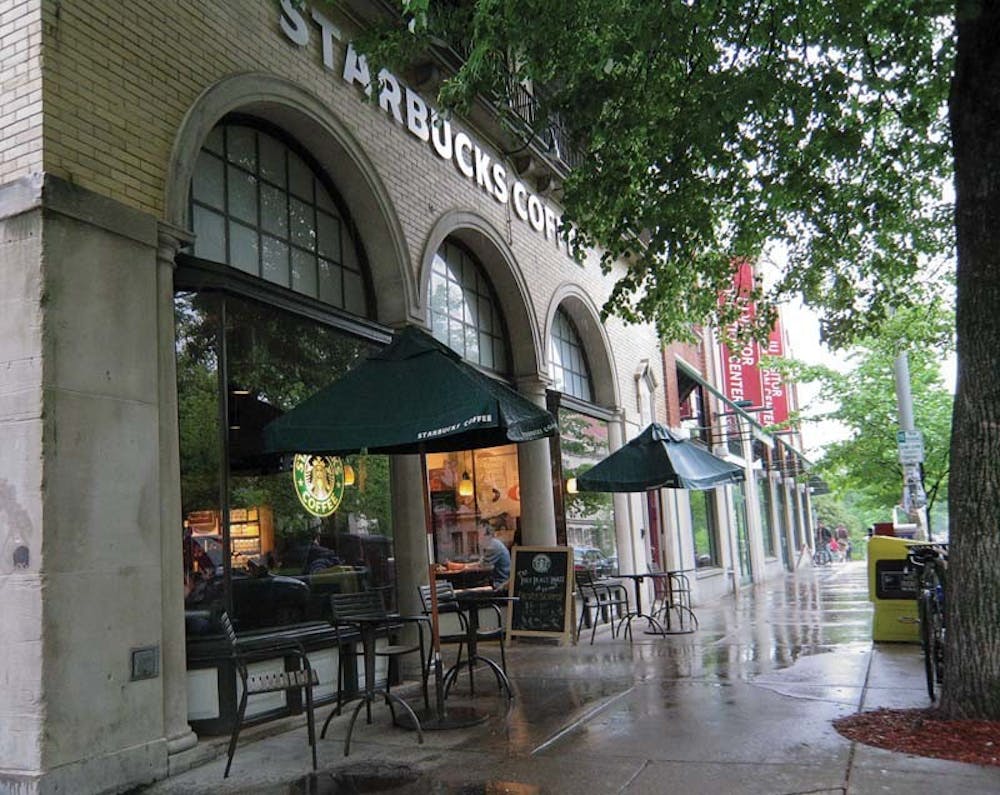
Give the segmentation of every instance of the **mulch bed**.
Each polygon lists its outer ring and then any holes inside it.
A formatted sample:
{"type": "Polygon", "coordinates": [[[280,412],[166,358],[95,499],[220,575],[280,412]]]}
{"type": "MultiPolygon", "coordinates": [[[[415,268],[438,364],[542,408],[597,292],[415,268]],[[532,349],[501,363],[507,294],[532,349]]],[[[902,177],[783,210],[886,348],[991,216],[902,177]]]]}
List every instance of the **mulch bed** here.
{"type": "Polygon", "coordinates": [[[842,735],[850,740],[892,751],[982,765],[1000,766],[1000,721],[972,720],[945,720],[938,718],[935,708],[922,709],[880,709],[849,716],[833,721],[834,728],[842,735]]]}

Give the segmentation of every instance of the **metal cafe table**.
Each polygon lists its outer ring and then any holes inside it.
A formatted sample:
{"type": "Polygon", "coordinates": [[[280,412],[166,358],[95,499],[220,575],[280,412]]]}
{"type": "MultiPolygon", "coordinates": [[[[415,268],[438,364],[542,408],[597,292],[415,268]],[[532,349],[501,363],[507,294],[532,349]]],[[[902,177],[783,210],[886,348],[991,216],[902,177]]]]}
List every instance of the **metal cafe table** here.
{"type": "MultiPolygon", "coordinates": [[[[335,629],[339,632],[341,627],[349,626],[357,629],[361,638],[364,673],[364,691],[353,711],[345,736],[344,755],[349,755],[351,739],[357,719],[362,708],[366,709],[367,721],[371,723],[371,705],[379,698],[384,699],[392,714],[393,722],[398,723],[394,705],[400,706],[408,719],[406,726],[416,728],[419,743],[423,744],[423,731],[414,710],[399,696],[388,688],[378,690],[375,685],[377,652],[376,645],[378,636],[394,625],[405,623],[423,623],[423,618],[409,618],[385,611],[380,594],[370,591],[356,594],[334,595],[331,599],[335,629]],[[338,615],[337,599],[347,600],[338,615]]],[[[421,661],[425,708],[428,704],[426,673],[423,669],[425,658],[423,627],[418,626],[419,645],[416,649],[400,648],[397,654],[405,654],[415,650],[419,652],[421,661]]],[[[331,718],[340,711],[340,698],[338,694],[338,706],[328,717],[322,728],[321,737],[325,737],[331,718]]]]}
{"type": "MultiPolygon", "coordinates": [[[[455,599],[466,617],[465,625],[466,631],[467,660],[470,674],[470,692],[474,695],[474,681],[472,672],[476,661],[483,663],[494,672],[499,687],[506,690],[508,699],[513,699],[511,683],[503,668],[493,660],[478,653],[479,629],[479,614],[481,607],[507,605],[518,601],[517,597],[497,593],[490,587],[465,590],[458,590],[454,592],[455,599]]],[[[457,679],[463,662],[458,662],[444,674],[445,695],[457,679]]],[[[504,642],[500,635],[500,643],[504,642]]]]}
{"type": "Polygon", "coordinates": [[[613,579],[631,579],[635,584],[635,611],[621,620],[626,623],[631,638],[631,620],[639,618],[644,619],[647,623],[645,634],[655,635],[684,634],[694,632],[698,625],[697,620],[690,606],[690,584],[685,570],[674,570],[627,574],[617,574],[613,579]],[[642,593],[641,585],[647,577],[666,587],[664,603],[658,608],[650,613],[643,612],[642,593]],[[672,618],[672,613],[677,616],[676,626],[672,618]]]}
{"type": "MultiPolygon", "coordinates": [[[[691,607],[690,599],[691,591],[688,573],[694,569],[680,569],[665,572],[666,588],[660,607],[653,614],[655,618],[663,617],[660,621],[661,630],[660,634],[687,634],[695,631],[698,627],[698,620],[691,607]],[[676,626],[672,617],[676,616],[676,626]]],[[[662,582],[663,578],[659,575],[658,579],[662,582]]]]}
{"type": "Polygon", "coordinates": [[[644,572],[646,573],[617,574],[609,579],[616,580],[630,579],[635,583],[634,591],[635,597],[635,610],[621,619],[626,626],[630,639],[631,637],[631,623],[633,619],[641,618],[647,621],[647,634],[662,634],[663,628],[652,614],[644,613],[643,608],[641,585],[646,578],[666,578],[666,573],[660,572],[644,572]]]}

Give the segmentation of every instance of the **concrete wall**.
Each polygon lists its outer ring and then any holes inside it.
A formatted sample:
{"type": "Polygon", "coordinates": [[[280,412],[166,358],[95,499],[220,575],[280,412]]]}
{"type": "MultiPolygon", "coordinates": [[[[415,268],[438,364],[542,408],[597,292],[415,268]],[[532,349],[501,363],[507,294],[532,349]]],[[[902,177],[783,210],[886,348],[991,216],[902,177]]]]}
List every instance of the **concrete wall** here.
{"type": "Polygon", "coordinates": [[[42,243],[41,180],[26,180],[0,188],[0,368],[3,374],[0,396],[0,434],[4,451],[0,459],[0,605],[0,636],[5,640],[0,645],[0,769],[38,770],[42,760],[41,732],[45,721],[45,705],[41,697],[44,655],[42,626],[43,420],[43,314],[41,262],[42,243]]]}
{"type": "Polygon", "coordinates": [[[0,587],[13,609],[0,612],[0,631],[15,642],[3,644],[5,686],[0,691],[0,783],[20,782],[25,791],[80,791],[81,782],[150,780],[166,768],[161,676],[131,682],[131,649],[160,646],[161,579],[155,243],[156,222],[147,215],[56,180],[36,181],[26,211],[4,220],[3,293],[6,297],[3,362],[16,376],[4,400],[5,452],[0,461],[2,496],[7,499],[0,587]],[[11,570],[8,546],[18,533],[29,548],[28,567],[11,570]]]}
{"type": "Polygon", "coordinates": [[[84,762],[92,768],[107,754],[116,755],[108,764],[138,772],[164,760],[161,677],[130,683],[130,648],[160,645],[161,560],[159,514],[159,439],[156,280],[156,223],[150,216],[57,181],[46,181],[44,246],[45,302],[45,458],[43,565],[46,592],[43,631],[47,664],[44,685],[48,710],[44,766],[50,769],[84,762]]]}

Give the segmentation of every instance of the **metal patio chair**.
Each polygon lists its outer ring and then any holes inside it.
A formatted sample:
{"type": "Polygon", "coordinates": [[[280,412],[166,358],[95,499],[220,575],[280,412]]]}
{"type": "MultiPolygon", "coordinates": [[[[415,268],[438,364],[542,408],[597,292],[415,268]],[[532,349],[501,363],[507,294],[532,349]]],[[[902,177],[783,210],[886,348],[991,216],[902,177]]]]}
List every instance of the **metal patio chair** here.
{"type": "Polygon", "coordinates": [[[313,770],[317,770],[316,742],[313,703],[313,687],[319,683],[316,671],[311,667],[303,645],[298,641],[290,639],[268,639],[259,643],[240,641],[228,613],[222,612],[220,623],[231,647],[233,660],[242,684],[242,691],[235,721],[229,744],[224,778],[228,777],[240,732],[244,724],[245,714],[249,696],[264,693],[299,691],[304,693],[309,742],[311,749],[313,770]],[[279,656],[296,660],[297,667],[292,670],[249,673],[248,663],[268,659],[273,659],[279,656]]]}

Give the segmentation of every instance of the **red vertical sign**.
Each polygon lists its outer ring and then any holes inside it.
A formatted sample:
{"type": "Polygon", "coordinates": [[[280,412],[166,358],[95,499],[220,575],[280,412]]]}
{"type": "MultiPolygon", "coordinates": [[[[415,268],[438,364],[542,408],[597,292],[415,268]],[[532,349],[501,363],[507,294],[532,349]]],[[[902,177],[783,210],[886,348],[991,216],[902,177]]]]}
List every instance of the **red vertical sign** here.
{"type": "MultiPolygon", "coordinates": [[[[759,421],[765,426],[786,423],[789,416],[789,405],[787,389],[781,378],[780,374],[772,370],[762,370],[761,376],[765,411],[760,414],[759,421]]],[[[768,356],[780,357],[784,355],[783,334],[779,318],[771,329],[766,352],[768,356]]]]}
{"type": "MultiPolygon", "coordinates": [[[[751,407],[758,407],[762,405],[763,394],[759,364],[760,357],[758,344],[754,341],[748,341],[731,350],[727,344],[722,344],[723,377],[725,394],[733,401],[749,401],[751,407]]],[[[755,314],[755,306],[748,298],[753,285],[753,267],[748,261],[742,261],[736,271],[733,290],[719,300],[734,300],[739,302],[741,306],[739,325],[743,325],[753,321],[755,314]]],[[[736,328],[730,328],[728,336],[735,337],[736,328]]]]}

